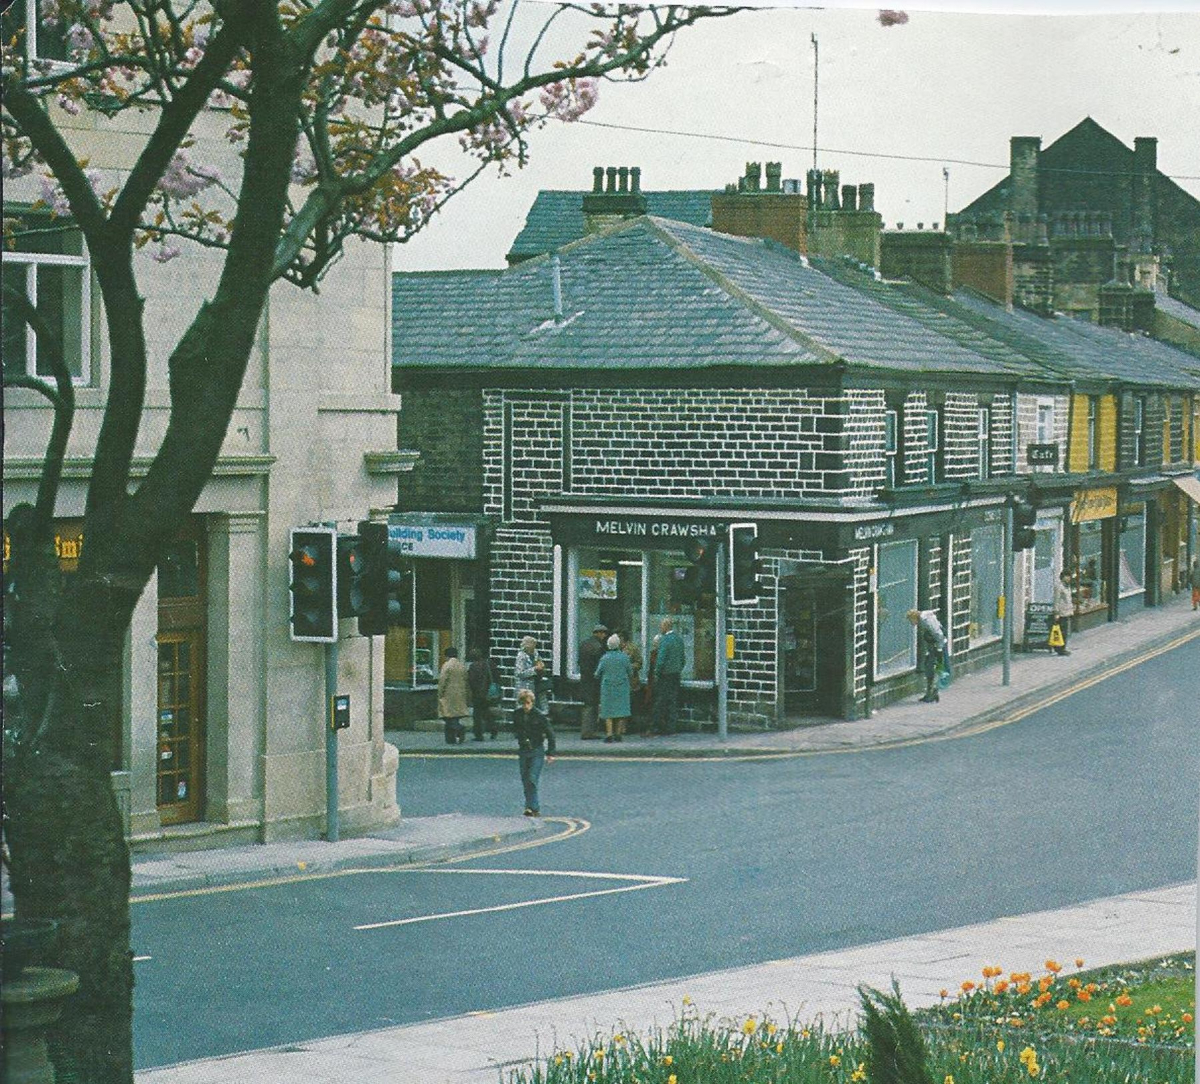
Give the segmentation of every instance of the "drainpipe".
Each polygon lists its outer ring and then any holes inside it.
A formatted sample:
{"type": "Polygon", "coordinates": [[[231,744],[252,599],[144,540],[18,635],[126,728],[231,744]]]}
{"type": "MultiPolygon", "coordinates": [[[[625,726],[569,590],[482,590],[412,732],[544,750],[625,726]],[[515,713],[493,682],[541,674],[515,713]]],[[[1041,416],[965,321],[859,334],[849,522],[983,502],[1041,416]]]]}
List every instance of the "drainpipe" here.
{"type": "Polygon", "coordinates": [[[554,320],[556,324],[561,324],[563,320],[563,306],[560,257],[556,251],[551,257],[550,263],[552,284],[554,311],[554,320]]]}

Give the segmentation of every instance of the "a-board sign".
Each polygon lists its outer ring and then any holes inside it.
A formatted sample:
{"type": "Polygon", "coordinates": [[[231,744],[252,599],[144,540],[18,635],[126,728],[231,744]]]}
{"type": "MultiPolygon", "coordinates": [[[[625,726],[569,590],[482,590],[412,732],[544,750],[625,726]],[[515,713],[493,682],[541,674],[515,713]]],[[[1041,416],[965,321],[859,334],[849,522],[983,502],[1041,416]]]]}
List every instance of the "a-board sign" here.
{"type": "Polygon", "coordinates": [[[1028,603],[1025,608],[1024,645],[1026,649],[1037,647],[1048,647],[1052,629],[1055,623],[1054,606],[1050,603],[1028,603]]]}

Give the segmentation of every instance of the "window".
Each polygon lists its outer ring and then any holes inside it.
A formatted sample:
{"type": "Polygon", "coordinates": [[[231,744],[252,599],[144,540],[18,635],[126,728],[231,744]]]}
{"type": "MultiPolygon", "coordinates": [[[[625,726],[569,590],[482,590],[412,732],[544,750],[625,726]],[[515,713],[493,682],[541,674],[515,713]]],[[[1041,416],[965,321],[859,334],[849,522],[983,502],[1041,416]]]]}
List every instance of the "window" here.
{"type": "Polygon", "coordinates": [[[1144,588],[1146,565],[1145,543],[1146,521],[1144,506],[1139,505],[1121,513],[1119,520],[1118,553],[1119,597],[1124,598],[1141,592],[1144,588]]]}
{"type": "Polygon", "coordinates": [[[991,408],[980,408],[978,412],[978,475],[980,479],[986,479],[990,477],[992,472],[991,453],[991,436],[990,432],[991,420],[991,408]]]}
{"type": "MultiPolygon", "coordinates": [[[[25,215],[15,222],[13,249],[6,249],[0,254],[6,286],[15,284],[38,309],[62,345],[66,365],[76,384],[87,384],[90,374],[90,272],[81,232],[62,219],[53,219],[45,215],[25,215]]],[[[3,364],[7,374],[23,373],[52,378],[53,374],[47,344],[40,341],[20,315],[5,307],[0,310],[3,340],[3,364]]]]}
{"type": "Polygon", "coordinates": [[[897,459],[899,444],[898,434],[899,414],[898,410],[886,410],[884,418],[884,429],[885,487],[894,489],[898,483],[897,459]]]}
{"type": "Polygon", "coordinates": [[[1145,414],[1146,399],[1142,396],[1134,398],[1133,409],[1133,432],[1134,466],[1140,466],[1146,465],[1145,414]]]}
{"type": "MultiPolygon", "coordinates": [[[[1055,443],[1055,409],[1053,399],[1040,399],[1036,406],[1036,443],[1043,444],[1055,443]]],[[[1035,466],[1034,470],[1040,472],[1048,472],[1054,469],[1052,465],[1035,466]]]]}
{"type": "Polygon", "coordinates": [[[926,480],[931,484],[941,481],[943,472],[939,469],[942,462],[940,440],[940,413],[937,409],[926,410],[926,480]]]}
{"type": "Polygon", "coordinates": [[[32,38],[33,50],[23,49],[26,56],[32,55],[40,59],[65,61],[69,58],[65,28],[60,23],[49,23],[39,17],[38,0],[15,0],[2,17],[3,38],[6,43],[19,35],[23,37],[28,27],[32,38]]]}
{"type": "Polygon", "coordinates": [[[1087,404],[1087,462],[1089,470],[1094,470],[1098,468],[1098,453],[1099,449],[1098,432],[1098,396],[1089,396],[1087,404]]]}
{"type": "Polygon", "coordinates": [[[1003,532],[999,524],[973,529],[970,534],[971,546],[971,581],[970,602],[971,608],[969,632],[970,646],[974,647],[999,638],[1002,633],[1002,622],[999,616],[999,599],[1003,592],[1003,532]]]}
{"type": "Polygon", "coordinates": [[[907,618],[908,611],[917,607],[918,542],[914,540],[879,545],[877,554],[876,676],[883,677],[899,674],[916,666],[916,631],[907,618]]]}

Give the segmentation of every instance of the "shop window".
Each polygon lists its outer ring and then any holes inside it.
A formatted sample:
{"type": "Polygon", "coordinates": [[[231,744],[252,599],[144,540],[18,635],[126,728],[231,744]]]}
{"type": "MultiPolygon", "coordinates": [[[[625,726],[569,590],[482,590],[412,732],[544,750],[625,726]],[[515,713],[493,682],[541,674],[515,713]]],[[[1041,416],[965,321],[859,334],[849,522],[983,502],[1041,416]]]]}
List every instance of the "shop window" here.
{"type": "Polygon", "coordinates": [[[1140,593],[1144,589],[1145,577],[1145,532],[1146,520],[1144,506],[1138,506],[1122,513],[1118,521],[1118,551],[1119,597],[1123,598],[1140,593]]]}
{"type": "Polygon", "coordinates": [[[715,674],[715,597],[710,590],[695,596],[685,579],[692,563],[682,553],[626,551],[586,548],[571,550],[569,579],[573,595],[568,604],[569,670],[572,677],[578,678],[578,646],[598,623],[628,636],[640,649],[647,668],[652,641],[664,618],[670,616],[685,645],[684,681],[713,682],[715,674]]]}
{"type": "Polygon", "coordinates": [[[1084,614],[1107,608],[1109,599],[1109,589],[1107,567],[1104,557],[1104,520],[1091,520],[1079,523],[1075,530],[1073,565],[1077,602],[1077,613],[1084,614]]]}
{"type": "Polygon", "coordinates": [[[918,543],[914,540],[880,545],[877,551],[876,677],[887,677],[910,670],[916,666],[916,631],[907,618],[908,611],[917,607],[917,581],[918,543]]]}
{"type": "Polygon", "coordinates": [[[1003,532],[999,524],[973,529],[970,534],[971,546],[971,574],[969,646],[974,647],[999,638],[1002,633],[1002,624],[999,614],[999,599],[1003,592],[1003,532]]]}
{"type": "Polygon", "coordinates": [[[991,409],[986,407],[978,409],[978,475],[980,479],[987,479],[992,475],[991,434],[991,409]]]}
{"type": "Polygon", "coordinates": [[[1054,565],[1056,552],[1058,548],[1059,532],[1054,526],[1039,527],[1035,528],[1035,543],[1033,552],[1034,568],[1032,587],[1032,601],[1038,603],[1053,603],[1055,584],[1056,579],[1054,565]]]}
{"type": "Polygon", "coordinates": [[[20,36],[23,54],[27,57],[31,56],[44,60],[67,61],[68,51],[65,27],[61,23],[44,20],[39,17],[38,0],[15,0],[0,18],[5,43],[11,42],[14,38],[20,36]]]}
{"type": "MultiPolygon", "coordinates": [[[[87,384],[90,374],[90,270],[81,232],[62,219],[43,215],[28,214],[5,221],[6,233],[11,229],[11,246],[0,253],[6,290],[14,288],[23,292],[31,304],[35,305],[60,343],[67,368],[75,384],[87,384]]],[[[0,310],[3,333],[3,362],[5,373],[54,378],[47,344],[39,340],[20,314],[3,305],[0,310]]]]}

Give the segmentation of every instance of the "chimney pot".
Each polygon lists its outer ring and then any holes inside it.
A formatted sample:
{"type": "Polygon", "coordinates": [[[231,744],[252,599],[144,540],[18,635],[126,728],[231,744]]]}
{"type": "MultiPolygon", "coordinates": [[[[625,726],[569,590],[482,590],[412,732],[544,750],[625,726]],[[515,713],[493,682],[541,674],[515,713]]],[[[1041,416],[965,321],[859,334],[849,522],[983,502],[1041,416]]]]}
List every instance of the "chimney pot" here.
{"type": "Polygon", "coordinates": [[[606,191],[614,194],[617,190],[617,167],[609,166],[606,170],[606,191]]]}
{"type": "Polygon", "coordinates": [[[632,190],[635,193],[640,193],[641,167],[632,167],[630,171],[632,190]]]}
{"type": "Polygon", "coordinates": [[[858,186],[858,208],[862,211],[874,211],[874,191],[875,187],[873,183],[863,183],[858,186]]]}
{"type": "Polygon", "coordinates": [[[844,185],[841,190],[842,194],[842,209],[848,211],[853,211],[857,210],[857,188],[853,185],[844,185]]]}
{"type": "Polygon", "coordinates": [[[780,183],[782,172],[782,164],[778,162],[768,162],[766,165],[766,190],[770,192],[779,192],[781,187],[780,183]]]}
{"type": "Polygon", "coordinates": [[[822,176],[819,170],[814,169],[807,171],[807,181],[809,206],[812,211],[822,206],[822,176]]]}
{"type": "Polygon", "coordinates": [[[619,193],[627,193],[629,189],[629,172],[628,167],[619,167],[618,171],[619,183],[619,193]]]}
{"type": "Polygon", "coordinates": [[[919,230],[923,230],[924,228],[924,223],[919,221],[917,224],[917,229],[919,230]]]}
{"type": "Polygon", "coordinates": [[[823,205],[830,210],[840,210],[838,192],[839,172],[827,169],[822,176],[824,191],[823,205]]]}
{"type": "Polygon", "coordinates": [[[603,190],[603,184],[604,170],[602,166],[598,166],[593,168],[593,193],[601,193],[603,190]]]}

